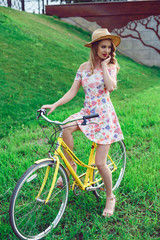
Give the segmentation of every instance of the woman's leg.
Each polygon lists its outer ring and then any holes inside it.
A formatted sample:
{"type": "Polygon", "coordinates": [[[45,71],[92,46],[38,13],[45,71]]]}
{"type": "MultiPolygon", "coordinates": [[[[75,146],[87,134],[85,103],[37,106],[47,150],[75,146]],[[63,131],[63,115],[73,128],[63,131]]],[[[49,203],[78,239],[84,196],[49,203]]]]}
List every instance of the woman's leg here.
{"type": "MultiPolygon", "coordinates": [[[[75,123],[77,122],[72,122],[74,123],[70,123],[66,125],[65,126],[65,127],[63,131],[63,140],[72,151],[73,151],[73,147],[74,143],[73,142],[73,138],[72,133],[78,130],[80,130],[79,126],[75,123]]],[[[64,154],[67,159],[69,162],[74,171],[76,172],[77,168],[77,166],[70,156],[68,155],[66,151],[64,151],[64,154]]],[[[59,187],[63,186],[63,181],[61,177],[59,177],[57,181],[57,186],[59,187]]],[[[69,177],[70,173],[69,171],[66,167],[66,171],[69,177]]],[[[70,116],[69,118],[64,121],[66,121],[71,119],[70,116]]]]}
{"type": "Polygon", "coordinates": [[[105,208],[103,212],[103,216],[107,216],[109,217],[114,214],[113,213],[115,206],[115,197],[112,192],[112,174],[110,170],[106,164],[107,155],[110,147],[110,145],[102,145],[98,144],[96,152],[95,162],[100,174],[101,174],[106,190],[107,195],[106,198],[106,203],[105,208]]]}
{"type": "MultiPolygon", "coordinates": [[[[80,130],[80,129],[76,123],[74,122],[72,123],[67,124],[65,129],[63,131],[63,139],[64,141],[71,150],[73,151],[73,146],[74,144],[73,139],[73,135],[72,137],[73,132],[80,130]]],[[[65,152],[67,151],[64,151],[64,154],[67,159],[75,172],[76,172],[77,168],[77,166],[70,156],[65,152]]],[[[66,169],[69,177],[70,173],[68,169],[66,169]]]]}

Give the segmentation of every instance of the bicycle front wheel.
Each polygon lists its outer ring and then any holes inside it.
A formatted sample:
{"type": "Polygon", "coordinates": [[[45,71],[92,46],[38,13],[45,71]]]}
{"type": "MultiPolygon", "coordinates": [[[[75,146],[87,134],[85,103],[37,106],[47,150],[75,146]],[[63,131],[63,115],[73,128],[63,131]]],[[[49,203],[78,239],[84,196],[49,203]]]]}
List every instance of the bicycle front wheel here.
{"type": "Polygon", "coordinates": [[[9,212],[10,218],[10,222],[13,230],[17,237],[21,239],[40,239],[49,233],[52,229],[56,227],[60,220],[65,210],[68,198],[68,178],[66,172],[62,166],[59,166],[57,178],[62,177],[63,183],[63,187],[59,188],[55,185],[49,200],[48,203],[44,204],[46,199],[52,183],[56,165],[53,161],[48,160],[32,166],[25,172],[19,180],[13,192],[11,199],[9,212]],[[41,187],[44,182],[44,177],[46,180],[44,187],[39,197],[37,198],[39,192],[41,187]],[[48,176],[46,178],[46,170],[48,176]]]}
{"type": "MultiPolygon", "coordinates": [[[[106,163],[111,171],[112,173],[112,189],[113,191],[117,189],[119,186],[121,182],[124,175],[126,163],[126,150],[125,145],[123,141],[118,141],[120,142],[115,142],[111,144],[110,149],[108,155],[108,157],[106,157],[106,163]]],[[[105,198],[106,198],[106,190],[102,180],[95,184],[95,186],[100,187],[93,191],[96,197],[105,198]]],[[[93,177],[94,180],[97,180],[101,178],[100,174],[99,174],[98,170],[94,170],[93,177]]]]}

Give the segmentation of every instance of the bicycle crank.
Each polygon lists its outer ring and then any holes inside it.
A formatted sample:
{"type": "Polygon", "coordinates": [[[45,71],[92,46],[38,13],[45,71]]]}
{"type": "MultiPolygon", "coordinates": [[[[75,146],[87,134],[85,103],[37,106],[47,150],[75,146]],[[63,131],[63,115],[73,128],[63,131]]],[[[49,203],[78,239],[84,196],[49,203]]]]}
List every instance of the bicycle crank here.
{"type": "Polygon", "coordinates": [[[73,192],[75,196],[77,196],[81,194],[82,192],[82,190],[77,186],[79,185],[74,185],[74,187],[73,192]]]}

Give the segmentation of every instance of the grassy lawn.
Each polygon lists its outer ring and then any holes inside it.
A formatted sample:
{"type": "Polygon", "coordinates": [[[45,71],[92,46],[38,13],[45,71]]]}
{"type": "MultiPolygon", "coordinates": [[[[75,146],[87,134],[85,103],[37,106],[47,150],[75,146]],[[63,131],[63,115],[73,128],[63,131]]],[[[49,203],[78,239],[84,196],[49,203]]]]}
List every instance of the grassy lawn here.
{"type": "MultiPolygon", "coordinates": [[[[30,14],[6,8],[0,6],[0,27],[1,61],[0,65],[1,85],[0,91],[1,98],[0,161],[0,239],[17,239],[10,226],[8,212],[10,198],[16,182],[26,169],[32,165],[36,160],[47,156],[48,147],[43,141],[44,137],[36,119],[36,110],[46,103],[52,103],[60,98],[70,88],[79,65],[88,59],[89,53],[88,49],[82,46],[91,39],[88,33],[62,22],[54,17],[30,14]]],[[[116,110],[124,134],[127,151],[127,164],[124,178],[119,188],[115,193],[117,198],[116,210],[114,216],[109,219],[105,219],[101,216],[104,205],[104,200],[97,200],[92,193],[83,193],[76,197],[70,191],[68,204],[65,213],[56,230],[50,233],[45,239],[49,240],[54,239],[72,240],[83,239],[94,240],[122,239],[126,240],[135,239],[160,239],[158,217],[160,204],[159,200],[160,140],[160,128],[159,123],[160,117],[160,69],[155,67],[149,67],[141,65],[122,55],[117,53],[117,58],[121,68],[118,77],[118,89],[111,94],[111,98],[116,110]]],[[[81,88],[76,97],[69,103],[56,109],[50,118],[58,120],[63,120],[71,114],[79,111],[83,105],[84,92],[81,88]]],[[[84,157],[83,138],[79,154],[84,157]]]]}

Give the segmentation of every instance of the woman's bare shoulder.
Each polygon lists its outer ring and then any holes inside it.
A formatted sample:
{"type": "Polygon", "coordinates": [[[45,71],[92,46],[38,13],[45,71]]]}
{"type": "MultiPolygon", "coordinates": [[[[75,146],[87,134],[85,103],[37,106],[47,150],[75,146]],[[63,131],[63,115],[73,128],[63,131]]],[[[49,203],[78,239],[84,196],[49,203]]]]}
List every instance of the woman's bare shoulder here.
{"type": "Polygon", "coordinates": [[[90,70],[90,63],[88,62],[84,62],[84,63],[80,65],[79,70],[81,71],[86,70],[90,70]]]}

